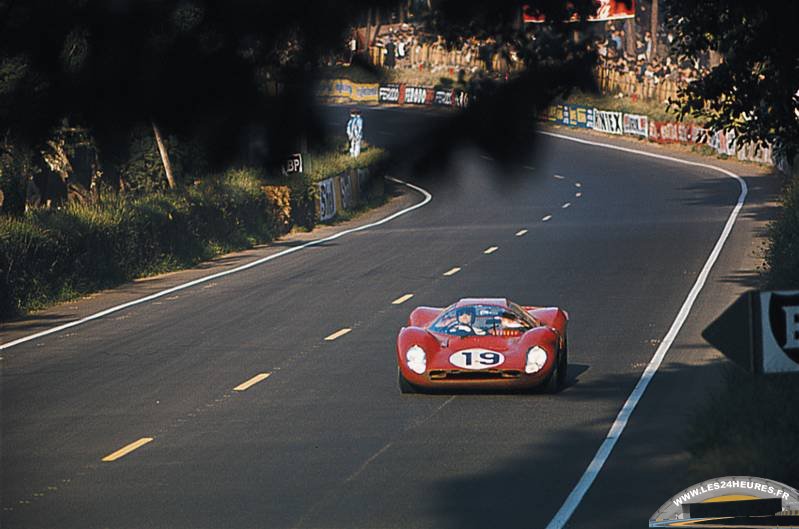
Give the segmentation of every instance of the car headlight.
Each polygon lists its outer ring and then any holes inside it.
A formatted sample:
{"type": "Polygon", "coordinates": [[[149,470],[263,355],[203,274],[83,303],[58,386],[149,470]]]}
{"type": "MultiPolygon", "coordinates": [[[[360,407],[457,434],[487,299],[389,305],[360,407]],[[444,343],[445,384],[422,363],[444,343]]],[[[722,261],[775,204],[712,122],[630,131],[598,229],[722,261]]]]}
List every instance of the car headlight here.
{"type": "Polygon", "coordinates": [[[528,350],[525,368],[525,373],[531,374],[540,371],[545,365],[547,358],[547,352],[542,348],[538,346],[535,346],[528,350]]]}
{"type": "Polygon", "coordinates": [[[418,374],[423,374],[426,369],[426,353],[419,345],[413,345],[406,351],[406,359],[408,368],[412,371],[418,374]]]}

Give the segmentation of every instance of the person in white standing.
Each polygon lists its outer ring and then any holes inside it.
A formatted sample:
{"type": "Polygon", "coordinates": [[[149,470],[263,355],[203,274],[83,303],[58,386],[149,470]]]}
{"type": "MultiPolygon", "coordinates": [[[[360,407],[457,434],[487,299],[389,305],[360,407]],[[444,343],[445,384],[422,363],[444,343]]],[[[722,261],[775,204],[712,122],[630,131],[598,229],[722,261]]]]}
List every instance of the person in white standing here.
{"type": "Polygon", "coordinates": [[[360,113],[357,109],[353,109],[350,114],[350,118],[347,124],[346,132],[350,143],[350,155],[353,157],[358,157],[360,153],[363,128],[363,122],[360,113]]]}

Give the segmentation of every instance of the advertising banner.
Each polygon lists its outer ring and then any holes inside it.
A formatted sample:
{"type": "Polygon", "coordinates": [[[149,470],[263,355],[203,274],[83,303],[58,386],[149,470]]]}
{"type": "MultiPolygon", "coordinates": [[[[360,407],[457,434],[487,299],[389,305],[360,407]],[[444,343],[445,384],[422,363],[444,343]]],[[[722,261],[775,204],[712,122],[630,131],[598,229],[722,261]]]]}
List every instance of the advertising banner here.
{"type": "Polygon", "coordinates": [[[464,108],[468,107],[469,103],[469,93],[461,90],[453,90],[453,106],[460,108],[464,108]]]}
{"type": "Polygon", "coordinates": [[[400,99],[400,85],[396,84],[388,84],[384,85],[380,85],[378,92],[378,98],[379,102],[386,103],[399,103],[400,99]]]}
{"type": "Polygon", "coordinates": [[[568,116],[564,119],[564,105],[552,105],[548,107],[547,118],[548,121],[566,125],[568,125],[568,116]]]}
{"type": "Polygon", "coordinates": [[[435,90],[434,95],[433,104],[439,106],[453,106],[453,94],[452,90],[435,90]]]}
{"type": "Polygon", "coordinates": [[[333,79],[329,80],[324,80],[319,83],[317,92],[319,96],[328,97],[343,97],[350,98],[352,95],[352,85],[351,81],[344,79],[333,79]]]}
{"type": "Polygon", "coordinates": [[[620,135],[623,133],[622,116],[622,112],[609,111],[605,111],[594,109],[594,129],[603,132],[620,135]]]}
{"type": "Polygon", "coordinates": [[[729,130],[727,131],[716,131],[713,135],[710,141],[710,146],[720,154],[724,154],[729,156],[733,156],[736,154],[735,143],[735,134],[734,130],[729,130]]]}
{"type": "Polygon", "coordinates": [[[336,208],[334,188],[334,183],[332,178],[328,178],[318,183],[318,190],[319,194],[318,198],[319,202],[319,218],[323,221],[332,219],[336,213],[336,208]]]}
{"type": "Polygon", "coordinates": [[[648,123],[648,117],[644,115],[626,114],[623,115],[623,130],[624,134],[646,137],[648,137],[649,130],[648,123]]]}
{"type": "Polygon", "coordinates": [[[353,179],[351,173],[347,172],[340,175],[339,179],[340,183],[341,205],[343,209],[352,209],[355,205],[355,197],[354,197],[352,181],[353,179]]]}
{"type": "MultiPolygon", "coordinates": [[[[649,120],[649,137],[650,139],[659,143],[674,143],[680,141],[680,136],[678,133],[678,123],[674,122],[666,122],[649,120]]],[[[684,134],[687,143],[687,138],[692,136],[684,134]]]]}
{"type": "Polygon", "coordinates": [[[403,103],[407,104],[428,105],[432,103],[433,97],[433,89],[419,86],[405,86],[403,103]]]}
{"type": "MultiPolygon", "coordinates": [[[[592,16],[587,17],[589,21],[595,21],[602,22],[610,20],[626,19],[635,17],[635,0],[598,0],[596,13],[592,16]]],[[[541,23],[546,22],[546,18],[543,13],[524,5],[523,8],[523,21],[526,23],[541,23]]],[[[578,21],[579,17],[575,14],[568,22],[574,22],[578,21]]]]}
{"type": "Polygon", "coordinates": [[[378,97],[379,85],[375,83],[351,83],[352,92],[351,97],[352,100],[358,102],[378,102],[378,97]]]}
{"type": "Polygon", "coordinates": [[[317,90],[317,94],[322,97],[341,98],[345,98],[359,102],[378,102],[378,97],[379,85],[370,83],[355,83],[349,80],[344,79],[320,80],[317,90]]]}
{"type": "Polygon", "coordinates": [[[569,126],[583,128],[594,128],[594,109],[592,108],[579,105],[564,105],[564,122],[569,126]]]}

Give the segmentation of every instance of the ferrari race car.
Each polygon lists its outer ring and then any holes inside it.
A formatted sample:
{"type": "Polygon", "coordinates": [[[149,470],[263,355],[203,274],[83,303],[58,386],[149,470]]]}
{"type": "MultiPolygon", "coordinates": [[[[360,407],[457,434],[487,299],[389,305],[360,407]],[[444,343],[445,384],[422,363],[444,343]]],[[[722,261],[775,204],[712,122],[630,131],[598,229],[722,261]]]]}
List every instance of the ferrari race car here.
{"type": "Polygon", "coordinates": [[[517,305],[505,299],[463,299],[446,308],[418,307],[412,311],[407,326],[400,330],[397,340],[398,382],[401,393],[412,393],[420,390],[439,388],[531,389],[539,387],[549,393],[556,393],[563,385],[567,370],[567,343],[566,328],[569,314],[556,307],[547,308],[517,305]]]}

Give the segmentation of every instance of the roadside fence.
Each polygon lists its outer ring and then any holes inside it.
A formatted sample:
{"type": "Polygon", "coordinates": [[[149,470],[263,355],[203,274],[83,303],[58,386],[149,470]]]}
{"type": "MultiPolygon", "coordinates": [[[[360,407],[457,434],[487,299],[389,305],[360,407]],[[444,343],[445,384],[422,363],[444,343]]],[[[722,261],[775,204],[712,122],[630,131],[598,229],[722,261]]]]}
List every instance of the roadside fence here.
{"type": "Polygon", "coordinates": [[[572,127],[592,129],[603,133],[635,136],[659,143],[676,143],[690,145],[705,145],[719,154],[737,158],[743,161],[751,161],[781,167],[786,164],[777,149],[771,144],[739,141],[734,130],[714,131],[693,123],[654,120],[645,115],[630,114],[616,111],[607,111],[581,105],[565,104],[551,105],[538,117],[542,120],[572,127]]]}
{"type": "Polygon", "coordinates": [[[639,81],[634,72],[619,72],[611,68],[599,66],[595,69],[597,82],[601,93],[612,95],[620,93],[627,97],[644,100],[653,100],[659,102],[664,102],[669,99],[676,99],[680,87],[679,83],[671,79],[646,77],[639,81]]]}

